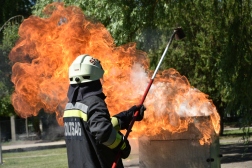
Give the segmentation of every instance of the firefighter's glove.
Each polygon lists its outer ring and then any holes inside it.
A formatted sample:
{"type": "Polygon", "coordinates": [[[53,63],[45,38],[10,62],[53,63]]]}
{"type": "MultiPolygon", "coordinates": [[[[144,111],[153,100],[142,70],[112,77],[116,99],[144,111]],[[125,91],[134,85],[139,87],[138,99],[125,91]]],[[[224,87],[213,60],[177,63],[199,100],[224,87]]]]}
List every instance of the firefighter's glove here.
{"type": "Polygon", "coordinates": [[[121,158],[125,159],[126,158],[129,156],[131,151],[131,147],[128,140],[120,133],[122,137],[121,143],[117,146],[119,147],[116,147],[115,152],[117,153],[119,150],[121,153],[121,158]]]}
{"type": "Polygon", "coordinates": [[[136,111],[139,111],[138,116],[137,115],[136,121],[140,121],[142,120],[144,116],[144,111],[147,109],[142,105],[141,104],[138,108],[136,105],[132,107],[129,110],[125,111],[124,111],[118,114],[113,116],[113,117],[118,119],[120,129],[127,129],[129,125],[133,118],[136,111]]]}
{"type": "Polygon", "coordinates": [[[139,111],[138,115],[137,116],[136,121],[141,121],[142,120],[144,116],[144,111],[147,109],[143,106],[145,105],[141,105],[137,106],[136,105],[132,107],[127,111],[129,112],[133,119],[135,113],[138,111],[139,111]]]}

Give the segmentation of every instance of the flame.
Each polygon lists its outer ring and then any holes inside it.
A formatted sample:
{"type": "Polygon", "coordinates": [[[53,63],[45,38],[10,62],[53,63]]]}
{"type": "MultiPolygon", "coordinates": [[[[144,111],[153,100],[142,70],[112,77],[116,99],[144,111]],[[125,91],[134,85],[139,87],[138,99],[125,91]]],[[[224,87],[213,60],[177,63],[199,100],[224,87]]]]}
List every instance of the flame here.
{"type": "MultiPolygon", "coordinates": [[[[146,53],[135,48],[136,44],[132,43],[116,47],[113,39],[108,31],[100,22],[92,21],[84,15],[80,8],[73,6],[64,7],[64,3],[60,2],[56,2],[46,6],[44,13],[51,16],[48,18],[40,18],[36,16],[31,16],[22,23],[19,29],[19,34],[20,38],[16,43],[9,56],[10,60],[15,63],[13,67],[12,81],[15,85],[15,90],[12,96],[12,103],[15,109],[16,113],[22,117],[36,116],[42,108],[47,112],[51,113],[55,112],[59,125],[63,124],[62,116],[67,99],[67,92],[69,84],[68,77],[68,68],[78,55],[84,54],[88,54],[100,60],[104,70],[105,70],[103,86],[104,92],[107,96],[106,102],[108,106],[111,116],[128,109],[132,106],[139,103],[153,72],[148,70],[149,65],[149,61],[146,53]]],[[[163,130],[167,130],[171,132],[183,132],[187,130],[189,124],[194,122],[193,116],[210,116],[210,123],[199,123],[194,125],[201,131],[203,136],[200,142],[201,144],[208,143],[213,130],[218,134],[220,129],[220,118],[214,105],[207,95],[192,87],[185,76],[181,76],[175,69],[169,69],[158,73],[148,95],[144,104],[147,108],[144,120],[135,124],[131,136],[136,137],[140,135],[154,135],[159,133],[163,130]]]]}

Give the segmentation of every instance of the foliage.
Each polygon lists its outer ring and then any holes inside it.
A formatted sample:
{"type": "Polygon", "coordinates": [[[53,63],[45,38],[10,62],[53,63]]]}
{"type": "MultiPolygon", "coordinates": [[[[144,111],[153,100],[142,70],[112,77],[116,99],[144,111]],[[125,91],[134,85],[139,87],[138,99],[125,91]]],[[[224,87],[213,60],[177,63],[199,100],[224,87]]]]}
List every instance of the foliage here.
{"type": "MultiPolygon", "coordinates": [[[[36,0],[1,0],[0,3],[0,29],[6,21],[10,18],[17,15],[23,15],[26,19],[31,13],[31,8],[30,8],[34,3],[35,5],[36,0]]],[[[2,31],[0,34],[0,40],[2,40],[2,31]]]]}
{"type": "Polygon", "coordinates": [[[3,116],[11,116],[11,115],[16,113],[14,113],[14,109],[10,101],[10,95],[9,95],[2,97],[0,100],[0,115],[3,116]]]}
{"type": "MultiPolygon", "coordinates": [[[[11,104],[10,98],[13,90],[13,84],[11,81],[11,74],[12,66],[8,58],[9,53],[14,46],[15,42],[18,38],[18,33],[19,23],[22,22],[21,17],[17,17],[19,18],[14,19],[6,25],[0,33],[0,88],[0,115],[8,116],[14,114],[14,110],[12,105],[11,104]]],[[[21,15],[25,17],[26,19],[31,13],[31,8],[30,8],[34,3],[35,5],[36,0],[7,0],[9,1],[4,0],[6,1],[0,1],[0,27],[2,27],[6,21],[10,19],[12,17],[17,15],[21,15]]]]}
{"type": "MultiPolygon", "coordinates": [[[[66,6],[73,5],[77,6],[83,9],[84,13],[92,19],[97,20],[104,24],[115,40],[116,45],[120,45],[128,43],[133,41],[137,43],[137,47],[142,50],[148,52],[150,50],[159,49],[159,44],[162,44],[163,41],[167,41],[168,35],[172,32],[166,30],[169,30],[167,26],[162,26],[167,24],[164,19],[162,22],[163,1],[150,0],[147,2],[143,0],[136,1],[134,0],[125,1],[123,0],[118,1],[114,0],[82,0],[78,1],[72,0],[62,0],[66,6]]],[[[54,2],[53,0],[45,0],[43,1],[38,1],[33,7],[32,14],[42,17],[49,17],[42,13],[44,8],[47,4],[54,2]]]]}
{"type": "Polygon", "coordinates": [[[224,2],[225,10],[225,18],[230,18],[225,20],[228,26],[226,28],[227,34],[226,43],[223,49],[223,53],[221,58],[222,76],[222,82],[224,87],[227,88],[224,93],[226,97],[228,103],[227,110],[232,113],[237,111],[238,115],[243,116],[243,126],[247,126],[251,124],[252,120],[252,114],[251,116],[252,108],[252,64],[252,42],[251,38],[252,32],[251,27],[252,29],[251,1],[247,0],[240,1],[236,0],[232,0],[231,3],[224,2]]]}
{"type": "Polygon", "coordinates": [[[224,112],[229,114],[243,117],[243,126],[247,126],[251,125],[252,119],[251,115],[252,105],[252,99],[250,95],[252,94],[252,68],[251,64],[252,60],[251,45],[251,27],[252,23],[251,19],[251,2],[248,0],[232,0],[220,1],[216,0],[206,1],[193,1],[181,0],[174,3],[170,3],[168,11],[173,14],[170,21],[182,26],[187,36],[187,40],[180,42],[175,42],[174,46],[170,51],[172,57],[167,57],[166,62],[170,67],[174,67],[181,73],[188,77],[191,84],[210,96],[217,108],[222,118],[225,116],[224,112]]]}
{"type": "MultiPolygon", "coordinates": [[[[162,64],[161,69],[174,68],[187,77],[192,85],[196,87],[200,90],[210,95],[213,100],[220,100],[220,95],[219,91],[220,85],[220,69],[218,69],[218,63],[221,53],[218,52],[222,45],[222,40],[217,39],[220,35],[220,23],[221,15],[216,15],[216,7],[213,2],[205,1],[173,1],[169,2],[152,0],[146,1],[141,0],[137,1],[122,1],[109,0],[97,1],[93,0],[76,2],[70,1],[63,1],[68,5],[76,5],[82,8],[86,15],[93,16],[103,23],[113,36],[117,45],[124,44],[133,41],[137,43],[137,48],[147,52],[150,58],[151,69],[155,68],[167,44],[169,37],[172,33],[172,29],[177,25],[181,25],[185,31],[187,38],[182,41],[174,42],[167,55],[165,62],[162,64]],[[213,25],[218,26],[213,28],[213,25]]],[[[34,7],[33,14],[45,17],[42,12],[42,8],[53,0],[42,1],[44,2],[39,1],[34,7]]]]}
{"type": "Polygon", "coordinates": [[[19,36],[18,35],[19,24],[15,23],[14,24],[8,23],[8,25],[4,28],[3,35],[3,42],[0,46],[0,115],[8,116],[9,115],[14,114],[14,110],[12,105],[11,104],[10,98],[13,90],[13,84],[11,81],[12,66],[8,58],[8,55],[12,48],[14,47],[15,43],[19,36]]]}
{"type": "MultiPolygon", "coordinates": [[[[77,1],[73,0],[62,0],[66,6],[71,5],[75,5],[81,7],[86,15],[91,19],[97,20],[102,22],[110,32],[115,40],[116,45],[121,45],[130,42],[137,42],[137,48],[147,52],[150,58],[151,69],[154,69],[172,33],[172,29],[181,25],[187,37],[183,40],[179,41],[174,41],[168,52],[164,63],[160,69],[174,68],[187,77],[192,86],[196,87],[203,92],[209,95],[214,102],[222,118],[224,117],[224,112],[234,115],[238,115],[245,116],[244,126],[250,124],[252,120],[251,115],[251,108],[252,101],[250,96],[252,91],[251,48],[251,25],[252,20],[251,15],[251,4],[249,0],[225,0],[221,1],[217,0],[206,1],[192,0],[173,0],[169,1],[161,0],[126,0],[81,0],[77,1]]],[[[54,2],[54,0],[39,0],[33,8],[33,14],[42,17],[50,17],[43,14],[44,7],[48,4],[54,2]]]]}
{"type": "Polygon", "coordinates": [[[9,0],[7,1],[0,1],[0,12],[1,10],[0,17],[0,25],[4,25],[2,24],[7,21],[10,18],[16,15],[24,15],[22,16],[27,17],[29,16],[31,12],[31,8],[30,8],[34,3],[35,5],[36,0],[9,0]]]}
{"type": "MultiPolygon", "coordinates": [[[[174,27],[177,25],[181,25],[185,31],[187,37],[184,41],[173,42],[173,47],[171,47],[164,63],[160,69],[174,68],[187,77],[192,85],[204,92],[211,95],[211,98],[218,99],[220,96],[216,88],[220,88],[218,63],[221,53],[218,52],[223,44],[215,37],[220,35],[220,26],[218,21],[221,19],[221,15],[216,15],[216,8],[213,1],[172,1],[168,2],[152,0],[146,1],[141,0],[137,1],[134,0],[126,1],[105,0],[101,1],[93,0],[75,2],[77,1],[65,0],[66,5],[76,5],[82,8],[86,15],[93,16],[103,23],[113,36],[117,45],[121,45],[132,41],[137,43],[137,48],[147,52],[151,61],[151,69],[155,68],[161,55],[165,48],[174,27]],[[217,29],[212,27],[216,25],[217,29]]],[[[33,14],[44,17],[42,10],[51,0],[46,1],[39,1],[34,7],[33,14]]]]}

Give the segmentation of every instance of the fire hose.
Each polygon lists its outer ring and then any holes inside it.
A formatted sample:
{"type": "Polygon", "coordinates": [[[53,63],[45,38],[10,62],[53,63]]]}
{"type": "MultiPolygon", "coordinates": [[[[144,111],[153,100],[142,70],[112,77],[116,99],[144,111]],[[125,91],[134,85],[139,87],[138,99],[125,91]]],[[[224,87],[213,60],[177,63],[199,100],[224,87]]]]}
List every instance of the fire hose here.
{"type": "MultiPolygon", "coordinates": [[[[155,77],[162,62],[169,47],[175,35],[177,40],[184,38],[185,36],[181,27],[177,27],[179,28],[174,29],[174,31],[168,43],[158,64],[150,81],[148,85],[144,94],[140,103],[140,105],[142,105],[146,97],[153,82],[155,77]]],[[[134,116],[129,126],[125,135],[125,139],[127,139],[129,135],[129,133],[133,130],[131,130],[133,126],[139,112],[138,110],[134,115],[134,116]]],[[[117,163],[121,156],[121,151],[119,151],[116,157],[116,158],[113,163],[112,168],[116,168],[117,163]]]]}

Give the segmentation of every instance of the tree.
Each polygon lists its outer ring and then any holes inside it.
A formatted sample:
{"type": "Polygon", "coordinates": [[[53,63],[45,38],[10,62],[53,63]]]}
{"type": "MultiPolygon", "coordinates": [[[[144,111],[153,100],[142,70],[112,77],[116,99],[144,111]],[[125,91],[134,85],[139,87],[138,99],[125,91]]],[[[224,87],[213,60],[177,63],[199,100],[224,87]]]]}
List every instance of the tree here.
{"type": "Polygon", "coordinates": [[[13,107],[11,104],[10,97],[12,93],[13,89],[13,83],[11,82],[12,66],[8,58],[8,55],[11,50],[14,46],[15,42],[18,38],[19,37],[17,31],[18,33],[19,24],[17,23],[13,23],[15,24],[8,23],[8,25],[4,28],[3,35],[3,42],[0,46],[0,95],[0,115],[8,115],[15,114],[13,107]]]}
{"type": "MultiPolygon", "coordinates": [[[[151,0],[147,1],[142,0],[138,1],[132,0],[128,1],[104,0],[100,1],[96,0],[83,0],[79,1],[69,0],[63,0],[66,6],[70,5],[74,5],[79,7],[83,9],[84,13],[91,18],[99,21],[104,24],[114,38],[117,46],[128,43],[133,41],[137,43],[138,47],[147,52],[154,47],[159,49],[159,44],[162,44],[163,41],[168,39],[168,35],[173,31],[167,25],[166,21],[161,17],[165,16],[164,10],[165,8],[162,1],[151,0]],[[167,37],[164,39],[162,38],[167,37]]],[[[38,1],[33,7],[32,14],[42,17],[48,17],[47,15],[43,14],[43,10],[46,5],[55,2],[52,0],[46,0],[42,1],[38,1]]]]}
{"type": "Polygon", "coordinates": [[[252,92],[252,47],[251,49],[252,39],[251,41],[252,30],[251,1],[247,0],[240,1],[236,0],[231,0],[227,2],[224,2],[225,12],[225,18],[230,18],[224,21],[229,25],[226,27],[227,35],[226,42],[223,49],[223,54],[221,58],[222,76],[222,81],[223,85],[226,89],[225,92],[227,103],[227,110],[230,114],[235,112],[239,115],[243,117],[242,126],[250,126],[252,122],[252,100],[251,96],[252,92]]]}
{"type": "Polygon", "coordinates": [[[225,36],[225,31],[222,31],[223,27],[222,22],[222,16],[223,14],[221,2],[214,0],[212,1],[180,1],[171,5],[167,12],[168,13],[174,13],[169,19],[175,23],[183,27],[187,37],[185,41],[174,42],[173,46],[169,54],[171,56],[166,58],[166,67],[173,67],[179,71],[179,72],[187,77],[191,85],[197,88],[203,92],[209,95],[209,98],[212,99],[221,117],[221,126],[222,124],[221,135],[223,130],[223,125],[224,109],[226,105],[222,98],[222,94],[223,90],[221,82],[221,76],[220,58],[222,54],[222,48],[224,44],[225,36]]]}
{"type": "MultiPolygon", "coordinates": [[[[0,27],[2,27],[5,22],[12,17],[17,15],[21,15],[26,18],[31,15],[31,7],[34,3],[35,5],[36,0],[1,0],[0,3],[0,27]]],[[[0,35],[0,40],[2,40],[2,32],[0,35]]]]}
{"type": "Polygon", "coordinates": [[[35,5],[36,0],[4,0],[0,1],[0,11],[1,15],[0,20],[0,72],[0,115],[7,115],[15,114],[13,107],[10,101],[10,97],[14,88],[13,89],[13,84],[10,79],[11,79],[11,73],[12,65],[9,60],[8,57],[9,53],[14,46],[15,45],[15,41],[19,38],[18,33],[19,26],[23,19],[28,17],[31,13],[31,8],[30,8],[34,3],[35,5]],[[15,16],[19,16],[20,17],[15,17],[15,16]]]}
{"type": "MultiPolygon", "coordinates": [[[[210,96],[217,108],[223,120],[225,113],[231,113],[242,114],[247,117],[246,123],[251,123],[251,100],[250,96],[251,90],[251,41],[249,37],[251,37],[251,13],[250,11],[251,5],[249,0],[227,0],[223,1],[215,0],[208,1],[188,0],[173,0],[169,1],[159,0],[160,1],[152,0],[116,0],[82,0],[78,1],[70,0],[63,0],[66,6],[71,5],[75,5],[81,7],[86,15],[91,19],[101,21],[110,32],[115,40],[116,45],[120,45],[132,42],[137,42],[137,48],[147,52],[150,59],[151,70],[155,67],[162,53],[172,31],[176,26],[182,26],[187,37],[182,41],[174,41],[172,46],[168,52],[165,62],[160,69],[174,68],[178,70],[181,74],[186,76],[191,84],[210,96]],[[240,32],[239,35],[233,33],[240,32]]],[[[33,14],[42,17],[50,17],[43,14],[44,7],[48,4],[54,2],[54,0],[45,0],[43,1],[38,1],[33,8],[33,14]]]]}

